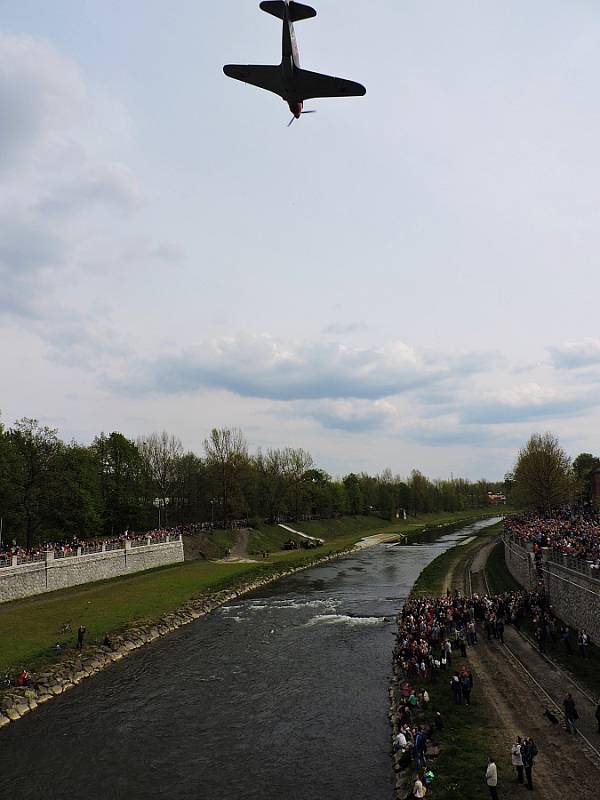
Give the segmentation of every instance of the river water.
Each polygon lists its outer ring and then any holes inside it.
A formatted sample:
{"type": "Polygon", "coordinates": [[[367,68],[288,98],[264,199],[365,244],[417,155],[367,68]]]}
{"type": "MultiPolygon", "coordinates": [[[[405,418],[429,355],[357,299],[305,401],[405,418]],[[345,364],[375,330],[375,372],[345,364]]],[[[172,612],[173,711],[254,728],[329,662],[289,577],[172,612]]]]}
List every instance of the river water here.
{"type": "Polygon", "coordinates": [[[421,570],[440,553],[493,520],[489,520],[451,533],[424,536],[420,543],[400,546],[380,545],[349,557],[287,577],[258,594],[220,609],[141,650],[0,732],[0,798],[15,800],[149,800],[157,797],[172,800],[350,800],[391,800],[393,795],[387,714],[395,616],[421,570]]]}

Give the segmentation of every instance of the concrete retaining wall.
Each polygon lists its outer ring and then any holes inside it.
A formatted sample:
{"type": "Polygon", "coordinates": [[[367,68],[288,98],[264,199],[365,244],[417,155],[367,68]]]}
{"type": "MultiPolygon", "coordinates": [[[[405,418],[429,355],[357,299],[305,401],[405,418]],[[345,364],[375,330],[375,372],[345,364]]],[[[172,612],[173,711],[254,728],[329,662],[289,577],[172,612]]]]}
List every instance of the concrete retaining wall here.
{"type": "Polygon", "coordinates": [[[52,552],[46,553],[43,560],[18,565],[13,557],[13,565],[0,568],[0,602],[5,602],[86,583],[106,579],[184,561],[183,543],[180,535],[167,542],[153,542],[150,538],[145,545],[132,546],[132,541],[126,541],[123,548],[89,554],[55,558],[52,552]]]}
{"type": "Polygon", "coordinates": [[[543,579],[545,591],[557,617],[574,629],[585,629],[594,643],[600,644],[600,575],[586,563],[554,552],[547,548],[542,548],[542,556],[538,573],[529,544],[525,546],[506,536],[504,542],[506,565],[516,581],[528,589],[535,589],[543,579]]]}
{"type": "Polygon", "coordinates": [[[516,581],[529,590],[535,589],[538,584],[539,579],[536,570],[532,545],[528,544],[524,545],[520,542],[505,535],[504,540],[505,560],[508,568],[511,574],[516,581]]]}

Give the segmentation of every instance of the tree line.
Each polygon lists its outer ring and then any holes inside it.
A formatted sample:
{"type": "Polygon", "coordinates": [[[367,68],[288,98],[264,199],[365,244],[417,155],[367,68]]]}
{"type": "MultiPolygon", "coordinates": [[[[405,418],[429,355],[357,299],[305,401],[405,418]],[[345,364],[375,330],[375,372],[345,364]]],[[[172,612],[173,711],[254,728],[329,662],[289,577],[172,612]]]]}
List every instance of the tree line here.
{"type": "Polygon", "coordinates": [[[593,503],[592,474],[600,465],[600,458],[584,451],[572,460],[561,445],[557,437],[549,432],[542,434],[533,434],[525,445],[519,450],[513,470],[505,476],[506,490],[515,505],[547,514],[558,507],[568,504],[584,507],[588,507],[593,503]]]}
{"type": "Polygon", "coordinates": [[[374,514],[391,520],[396,516],[484,507],[488,492],[498,490],[500,484],[463,479],[431,480],[415,469],[407,479],[393,474],[389,469],[375,476],[356,472],[335,479],[314,463],[311,454],[300,448],[275,448],[250,454],[243,432],[236,428],[213,429],[205,441],[202,456],[185,450],[180,439],[163,431],[133,440],[118,432],[100,433],[89,446],[61,440],[56,429],[41,425],[36,419],[23,418],[8,429],[0,424],[0,515],[3,527],[3,539],[32,547],[35,543],[98,536],[119,536],[127,530],[143,531],[162,526],[212,521],[216,527],[227,527],[232,520],[247,519],[250,525],[259,525],[262,519],[268,522],[366,514],[374,514]]]}

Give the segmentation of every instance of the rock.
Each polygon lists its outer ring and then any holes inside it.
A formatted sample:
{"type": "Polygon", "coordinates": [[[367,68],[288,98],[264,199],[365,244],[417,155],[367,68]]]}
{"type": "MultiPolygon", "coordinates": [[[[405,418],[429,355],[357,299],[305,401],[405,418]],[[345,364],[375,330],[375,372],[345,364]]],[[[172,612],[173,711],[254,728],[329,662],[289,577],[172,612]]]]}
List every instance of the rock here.
{"type": "Polygon", "coordinates": [[[33,699],[29,699],[28,703],[30,710],[34,710],[38,707],[38,703],[33,699]]]}
{"type": "Polygon", "coordinates": [[[12,721],[16,721],[20,719],[20,715],[17,711],[15,707],[11,707],[7,709],[6,709],[5,713],[8,718],[12,721]]]}
{"type": "Polygon", "coordinates": [[[40,694],[37,699],[37,701],[38,705],[46,702],[52,698],[52,695],[47,693],[43,693],[45,694],[40,694]]]}
{"type": "Polygon", "coordinates": [[[63,689],[62,685],[58,684],[54,684],[56,685],[51,686],[49,690],[50,694],[56,696],[63,693],[63,689]]]}
{"type": "Polygon", "coordinates": [[[1,728],[10,723],[11,720],[6,716],[4,714],[0,714],[0,728],[1,728]]]}
{"type": "Polygon", "coordinates": [[[30,710],[29,704],[21,703],[17,705],[15,709],[20,718],[21,717],[28,713],[30,710]]]}

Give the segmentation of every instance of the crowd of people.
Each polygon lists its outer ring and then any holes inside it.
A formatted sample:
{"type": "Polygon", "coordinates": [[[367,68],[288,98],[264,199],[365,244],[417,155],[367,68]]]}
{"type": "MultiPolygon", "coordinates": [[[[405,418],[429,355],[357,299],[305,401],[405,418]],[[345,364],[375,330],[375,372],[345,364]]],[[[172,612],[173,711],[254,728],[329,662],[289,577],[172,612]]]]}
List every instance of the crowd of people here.
{"type": "MultiPolygon", "coordinates": [[[[444,727],[440,711],[424,715],[431,702],[428,686],[435,684],[438,693],[440,680],[446,680],[454,705],[470,705],[475,681],[467,661],[467,648],[478,645],[478,631],[489,640],[504,641],[505,625],[513,625],[518,631],[527,619],[532,625],[541,650],[550,639],[561,640],[569,653],[574,653],[575,643],[582,658],[588,657],[589,637],[584,630],[572,632],[555,618],[543,592],[522,590],[489,596],[476,595],[465,597],[456,592],[439,598],[415,598],[407,601],[400,615],[396,646],[394,652],[396,672],[404,676],[396,700],[396,719],[393,752],[402,754],[401,766],[415,765],[417,773],[410,797],[421,798],[425,796],[428,782],[433,781],[433,772],[427,770],[427,746],[444,727]],[[433,721],[425,726],[422,721],[425,717],[433,721]]],[[[532,737],[517,737],[512,745],[510,756],[518,783],[533,789],[533,769],[538,750],[532,737]]],[[[578,715],[574,698],[568,693],[563,702],[565,727],[568,732],[576,733],[578,715]]],[[[497,798],[497,765],[490,757],[485,772],[485,779],[492,798],[497,798]]],[[[559,724],[558,718],[547,708],[546,715],[552,723],[559,724]]],[[[595,715],[600,733],[600,705],[595,715]]]]}
{"type": "Polygon", "coordinates": [[[149,538],[153,541],[162,540],[174,534],[181,533],[184,526],[180,526],[176,528],[164,528],[156,529],[142,533],[136,533],[132,531],[126,531],[121,535],[115,537],[83,540],[76,538],[66,541],[41,543],[29,548],[17,544],[16,540],[0,543],[0,565],[11,560],[13,556],[17,556],[21,562],[37,560],[43,558],[47,552],[52,552],[55,558],[62,558],[82,554],[89,554],[103,551],[103,547],[113,549],[123,547],[126,541],[140,542],[149,538]]]}
{"type": "Polygon", "coordinates": [[[504,522],[505,532],[526,542],[531,542],[536,553],[543,547],[549,547],[561,553],[590,562],[594,568],[600,568],[600,512],[591,508],[578,508],[567,506],[553,512],[546,517],[531,513],[508,516],[504,522]]]}
{"type": "MultiPolygon", "coordinates": [[[[0,566],[6,566],[13,556],[17,556],[21,562],[32,561],[42,559],[47,552],[53,552],[55,559],[80,554],[88,554],[102,551],[103,547],[114,549],[124,546],[124,541],[140,541],[149,537],[153,540],[161,539],[173,535],[193,535],[203,533],[210,533],[215,530],[215,524],[208,522],[196,522],[162,527],[140,533],[129,530],[120,535],[105,538],[80,539],[75,537],[67,541],[49,541],[37,544],[32,547],[27,547],[17,544],[16,540],[8,541],[0,541],[0,566]]],[[[229,527],[234,530],[247,527],[249,521],[240,519],[229,521],[229,527]]]]}

